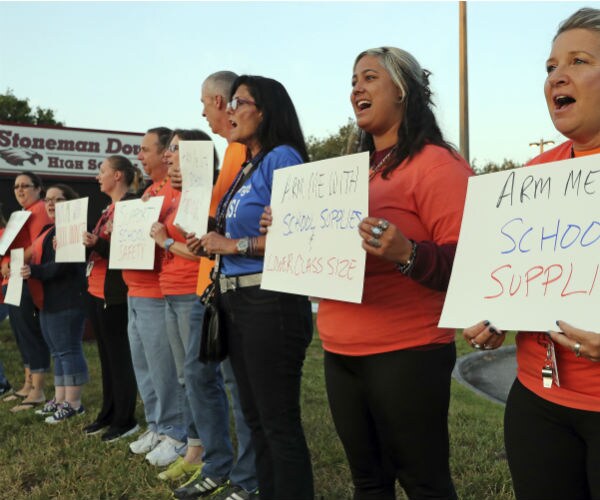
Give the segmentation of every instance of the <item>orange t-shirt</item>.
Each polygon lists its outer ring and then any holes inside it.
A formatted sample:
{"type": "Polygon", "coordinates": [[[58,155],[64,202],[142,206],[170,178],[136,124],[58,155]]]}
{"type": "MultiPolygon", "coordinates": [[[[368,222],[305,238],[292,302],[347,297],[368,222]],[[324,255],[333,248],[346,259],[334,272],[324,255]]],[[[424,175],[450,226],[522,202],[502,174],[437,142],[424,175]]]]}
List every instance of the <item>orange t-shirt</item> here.
{"type": "MultiPolygon", "coordinates": [[[[155,262],[153,270],[122,270],[122,277],[128,288],[128,296],[134,297],[155,298],[162,298],[163,294],[160,288],[159,279],[159,274],[160,264],[164,251],[156,246],[155,253],[155,262]]],[[[155,182],[145,190],[144,195],[157,196],[164,196],[164,198],[159,217],[159,221],[163,222],[168,207],[175,192],[168,177],[159,182],[155,182]]]]}
{"type": "MultiPolygon", "coordinates": [[[[108,267],[108,259],[103,257],[93,250],[88,259],[89,265],[93,265],[88,277],[88,290],[89,294],[97,298],[104,300],[105,296],[104,291],[105,280],[108,267]]],[[[114,219],[115,204],[111,203],[103,212],[93,231],[98,237],[109,241],[111,233],[106,230],[107,224],[114,219]]]]}
{"type": "MultiPolygon", "coordinates": [[[[362,304],[323,299],[320,303],[317,320],[318,330],[325,350],[342,355],[361,356],[429,345],[454,342],[454,329],[443,329],[437,327],[446,294],[426,287],[395,270],[393,263],[367,255],[362,304]]],[[[464,159],[453,156],[448,150],[429,144],[410,160],[406,160],[385,180],[378,174],[369,182],[369,216],[384,218],[397,226],[407,237],[417,241],[431,241],[439,245],[457,243],[462,217],[468,179],[473,173],[464,159]]]]}
{"type": "MultiPolygon", "coordinates": [[[[600,365],[582,357],[578,359],[571,350],[555,343],[556,360],[560,382],[560,388],[554,384],[548,389],[543,388],[541,372],[546,360],[546,348],[538,341],[543,333],[533,332],[522,332],[517,335],[517,377],[524,386],[542,398],[559,405],[582,410],[600,411],[600,365]]],[[[572,158],[572,142],[568,141],[532,159],[527,165],[534,165],[572,158]]],[[[600,148],[585,152],[575,152],[576,157],[594,154],[600,154],[600,148]]],[[[570,323],[576,325],[576,319],[563,318],[570,323]]]]}
{"type": "MultiPolygon", "coordinates": [[[[239,143],[233,143],[229,144],[226,150],[218,179],[213,188],[210,209],[210,215],[214,216],[220,201],[231,185],[239,172],[242,165],[246,160],[246,147],[239,143]]],[[[210,282],[210,273],[214,266],[214,262],[206,258],[200,258],[197,280],[196,294],[200,297],[210,282]]]]}
{"type": "MultiPolygon", "coordinates": [[[[159,280],[161,290],[164,295],[175,295],[194,294],[196,290],[198,267],[198,261],[189,259],[167,252],[163,251],[159,280]]],[[[173,223],[178,210],[181,194],[179,191],[173,190],[174,196],[169,202],[163,222],[166,228],[168,236],[172,238],[176,241],[185,243],[185,239],[177,228],[173,223]]]]}

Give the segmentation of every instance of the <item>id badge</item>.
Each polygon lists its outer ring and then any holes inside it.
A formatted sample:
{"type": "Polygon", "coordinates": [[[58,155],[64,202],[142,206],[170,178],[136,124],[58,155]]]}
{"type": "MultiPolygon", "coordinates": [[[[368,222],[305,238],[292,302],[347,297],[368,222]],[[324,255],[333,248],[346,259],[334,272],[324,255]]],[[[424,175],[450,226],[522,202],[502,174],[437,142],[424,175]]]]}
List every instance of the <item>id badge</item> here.
{"type": "Polygon", "coordinates": [[[551,388],[553,383],[558,387],[560,387],[560,383],[558,371],[558,366],[556,356],[554,343],[551,339],[547,339],[547,354],[544,366],[542,369],[542,379],[543,387],[547,389],[551,388]]]}

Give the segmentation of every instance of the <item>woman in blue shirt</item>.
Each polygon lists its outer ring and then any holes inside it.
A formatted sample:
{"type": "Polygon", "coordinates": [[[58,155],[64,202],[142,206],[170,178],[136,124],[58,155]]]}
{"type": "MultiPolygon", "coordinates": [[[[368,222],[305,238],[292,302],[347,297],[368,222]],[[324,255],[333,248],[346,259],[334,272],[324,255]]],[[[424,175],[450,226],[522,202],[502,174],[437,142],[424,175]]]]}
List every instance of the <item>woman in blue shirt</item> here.
{"type": "Polygon", "coordinates": [[[232,128],[229,140],[247,145],[249,159],[219,205],[217,216],[217,230],[200,238],[206,254],[220,254],[220,311],[227,333],[230,360],[238,383],[243,413],[252,433],[252,441],[256,454],[256,466],[261,500],[290,499],[310,499],[314,496],[311,462],[300,418],[300,394],[301,372],[306,350],[312,337],[312,316],[309,300],[302,296],[260,289],[265,239],[259,232],[259,221],[264,207],[270,203],[274,170],[308,161],[306,146],[294,106],[285,88],[277,81],[262,77],[245,75],[234,81],[228,111],[232,128]]]}

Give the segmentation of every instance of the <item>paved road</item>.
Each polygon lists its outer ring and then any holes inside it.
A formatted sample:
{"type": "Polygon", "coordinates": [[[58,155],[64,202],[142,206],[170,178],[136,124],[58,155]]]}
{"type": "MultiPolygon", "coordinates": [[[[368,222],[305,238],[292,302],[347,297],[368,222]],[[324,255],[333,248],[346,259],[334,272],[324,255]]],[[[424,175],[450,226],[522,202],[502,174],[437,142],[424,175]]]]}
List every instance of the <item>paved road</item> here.
{"type": "Polygon", "coordinates": [[[457,361],[453,375],[459,382],[485,397],[499,403],[504,404],[511,386],[516,376],[516,362],[515,353],[517,348],[513,345],[504,347],[491,351],[477,351],[461,357],[457,361]]]}

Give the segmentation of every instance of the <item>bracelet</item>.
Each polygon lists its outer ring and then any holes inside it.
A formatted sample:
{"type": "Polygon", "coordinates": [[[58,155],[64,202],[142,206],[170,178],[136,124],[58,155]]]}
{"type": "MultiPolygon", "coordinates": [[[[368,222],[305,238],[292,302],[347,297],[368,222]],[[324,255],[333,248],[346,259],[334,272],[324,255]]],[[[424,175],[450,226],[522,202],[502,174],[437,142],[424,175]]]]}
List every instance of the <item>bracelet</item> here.
{"type": "Polygon", "coordinates": [[[411,239],[412,246],[410,255],[406,263],[396,263],[396,270],[403,274],[408,276],[412,270],[414,263],[416,255],[417,247],[417,243],[411,239]]]}
{"type": "Polygon", "coordinates": [[[249,240],[249,245],[247,255],[250,256],[256,256],[257,249],[258,247],[258,237],[250,237],[249,240]]]}

